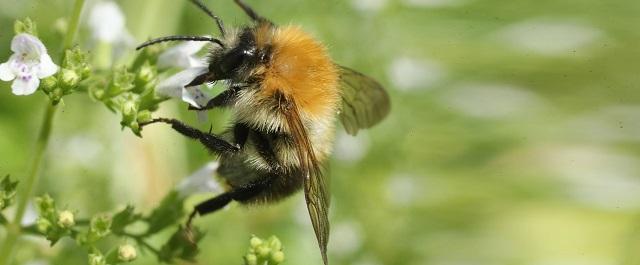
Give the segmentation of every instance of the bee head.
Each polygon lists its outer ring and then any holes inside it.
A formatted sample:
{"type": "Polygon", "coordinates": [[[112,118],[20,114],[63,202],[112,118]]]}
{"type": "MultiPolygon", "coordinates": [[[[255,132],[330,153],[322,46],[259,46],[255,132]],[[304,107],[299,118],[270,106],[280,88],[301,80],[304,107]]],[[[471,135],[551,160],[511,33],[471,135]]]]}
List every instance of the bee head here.
{"type": "Polygon", "coordinates": [[[210,56],[209,61],[209,72],[219,80],[229,80],[242,81],[249,77],[254,69],[261,65],[267,64],[270,56],[270,51],[269,47],[258,47],[254,32],[250,29],[246,29],[241,31],[236,41],[231,45],[213,51],[210,56]]]}

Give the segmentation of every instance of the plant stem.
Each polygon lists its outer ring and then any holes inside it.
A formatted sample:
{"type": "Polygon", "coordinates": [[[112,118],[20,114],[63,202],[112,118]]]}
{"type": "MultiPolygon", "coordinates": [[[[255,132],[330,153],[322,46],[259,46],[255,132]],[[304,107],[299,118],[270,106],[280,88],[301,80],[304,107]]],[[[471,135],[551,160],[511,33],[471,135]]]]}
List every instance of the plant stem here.
{"type": "Polygon", "coordinates": [[[18,201],[16,213],[12,222],[7,225],[7,237],[0,251],[0,265],[8,265],[12,258],[13,250],[20,235],[21,231],[20,224],[25,212],[27,204],[35,186],[39,173],[41,162],[47,147],[51,130],[52,121],[57,107],[49,103],[47,106],[41,126],[40,132],[36,142],[34,158],[27,176],[25,180],[24,179],[23,191],[18,201]]]}
{"type": "Polygon", "coordinates": [[[63,43],[63,57],[64,55],[64,51],[69,48],[70,48],[73,43],[75,39],[76,34],[78,30],[78,27],[80,16],[85,0],[76,0],[74,6],[72,15],[68,30],[63,43]]]}
{"type": "MultiPolygon", "coordinates": [[[[14,249],[21,233],[21,228],[20,224],[25,212],[27,204],[36,185],[43,157],[47,147],[51,131],[52,123],[56,110],[56,106],[48,102],[36,144],[33,160],[27,176],[24,182],[23,191],[18,201],[16,213],[12,222],[7,225],[7,235],[3,243],[0,247],[0,265],[9,265],[12,261],[14,249]]],[[[75,38],[78,27],[80,16],[85,0],[76,0],[74,5],[68,30],[63,43],[62,60],[58,63],[62,63],[66,49],[70,48],[75,38]]]]}

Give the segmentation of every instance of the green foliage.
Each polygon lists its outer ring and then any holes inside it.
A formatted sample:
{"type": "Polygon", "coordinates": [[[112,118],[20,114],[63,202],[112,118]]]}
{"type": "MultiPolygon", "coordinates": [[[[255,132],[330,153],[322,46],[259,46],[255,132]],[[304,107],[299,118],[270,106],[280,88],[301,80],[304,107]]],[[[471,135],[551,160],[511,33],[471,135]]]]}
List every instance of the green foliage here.
{"type": "MultiPolygon", "coordinates": [[[[133,240],[140,246],[157,255],[158,260],[169,263],[179,259],[193,261],[199,252],[197,244],[204,235],[197,226],[186,229],[179,224],[184,216],[184,200],[175,192],[169,192],[158,207],[152,210],[148,217],[136,212],[134,207],[130,205],[112,215],[100,214],[91,217],[89,221],[83,220],[76,220],[72,211],[57,209],[55,200],[50,196],[46,194],[35,199],[35,204],[39,214],[34,229],[27,227],[23,229],[44,236],[52,246],[65,237],[73,239],[78,245],[87,249],[88,264],[96,264],[111,265],[133,261],[137,256],[136,248],[132,245],[126,244],[111,247],[110,251],[102,252],[98,246],[103,245],[99,243],[110,237],[133,240]],[[162,245],[160,250],[156,249],[146,240],[172,226],[177,227],[177,231],[162,245]],[[144,233],[138,234],[128,232],[129,228],[139,222],[144,223],[147,228],[144,233]]],[[[15,190],[15,182],[8,181],[6,176],[1,185],[9,190],[15,190]]]]}
{"type": "Polygon", "coordinates": [[[149,225],[148,229],[145,234],[152,234],[164,229],[170,225],[175,223],[182,218],[185,214],[183,207],[184,203],[184,198],[177,193],[176,191],[172,191],[164,198],[160,204],[146,219],[149,225]]]}
{"type": "Polygon", "coordinates": [[[128,205],[121,211],[115,214],[112,219],[111,228],[112,231],[117,234],[123,234],[125,227],[132,224],[137,221],[141,219],[141,215],[134,212],[134,206],[128,205]]]}
{"type": "Polygon", "coordinates": [[[38,35],[36,24],[28,17],[22,20],[17,20],[14,24],[14,33],[16,34],[25,33],[30,34],[34,36],[38,35]]]}
{"type": "Polygon", "coordinates": [[[190,261],[195,261],[195,258],[199,251],[197,244],[203,237],[205,235],[196,227],[183,228],[181,225],[167,242],[160,250],[159,260],[168,263],[172,263],[176,259],[180,259],[190,261]]]}
{"type": "Polygon", "coordinates": [[[0,182],[0,211],[3,210],[12,205],[15,199],[17,186],[18,185],[18,181],[11,181],[10,175],[6,175],[0,182]]]}

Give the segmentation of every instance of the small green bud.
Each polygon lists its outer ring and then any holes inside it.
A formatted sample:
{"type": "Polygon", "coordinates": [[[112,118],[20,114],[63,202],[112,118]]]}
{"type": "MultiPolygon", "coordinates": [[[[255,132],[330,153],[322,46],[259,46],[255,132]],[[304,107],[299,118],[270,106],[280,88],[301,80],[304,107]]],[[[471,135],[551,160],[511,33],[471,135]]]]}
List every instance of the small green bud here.
{"type": "Polygon", "coordinates": [[[36,228],[42,233],[47,233],[52,224],[51,223],[50,221],[45,218],[39,217],[36,221],[36,228]]]}
{"type": "Polygon", "coordinates": [[[263,244],[263,241],[259,238],[255,236],[251,236],[253,237],[250,240],[250,244],[252,248],[256,248],[263,244]]]}
{"type": "Polygon", "coordinates": [[[75,225],[74,214],[70,211],[66,210],[64,211],[63,211],[58,214],[58,218],[57,223],[60,227],[65,228],[69,228],[75,225]]]}
{"type": "Polygon", "coordinates": [[[268,257],[271,250],[269,247],[265,246],[259,246],[258,248],[257,246],[256,252],[259,257],[264,258],[268,257]]]}
{"type": "Polygon", "coordinates": [[[137,253],[135,248],[131,245],[127,244],[123,245],[121,245],[118,249],[118,258],[120,261],[127,262],[133,261],[137,257],[137,253]]]}
{"type": "Polygon", "coordinates": [[[89,255],[89,265],[106,265],[106,258],[102,255],[98,253],[92,253],[90,254],[89,255]]]}
{"type": "Polygon", "coordinates": [[[151,81],[155,78],[156,74],[155,72],[155,68],[150,65],[147,60],[147,62],[141,66],[138,72],[137,77],[139,80],[146,83],[151,81]]]}
{"type": "Polygon", "coordinates": [[[283,252],[281,251],[277,251],[273,253],[272,253],[271,257],[271,261],[275,263],[275,264],[279,264],[283,262],[285,257],[283,252]]]}
{"type": "Polygon", "coordinates": [[[94,88],[89,90],[92,97],[95,99],[100,101],[104,99],[105,95],[105,90],[101,88],[94,88]]]}
{"type": "Polygon", "coordinates": [[[80,81],[80,77],[74,70],[66,69],[62,69],[61,74],[61,84],[67,89],[71,89],[75,87],[78,83],[80,81]]]}
{"type": "Polygon", "coordinates": [[[268,240],[269,245],[273,250],[278,251],[282,249],[282,245],[280,241],[277,237],[273,236],[271,236],[268,240]]]}
{"type": "Polygon", "coordinates": [[[245,257],[245,265],[257,265],[257,260],[258,260],[256,255],[252,254],[247,254],[245,257]]]}
{"type": "Polygon", "coordinates": [[[30,18],[26,18],[23,20],[17,20],[14,24],[14,30],[15,34],[26,33],[36,36],[37,36],[37,30],[36,25],[30,18]]]}
{"type": "Polygon", "coordinates": [[[130,100],[126,100],[122,105],[122,114],[128,117],[134,116],[137,114],[138,108],[138,107],[135,101],[130,100]]]}
{"type": "Polygon", "coordinates": [[[98,237],[103,237],[110,233],[111,220],[108,216],[104,216],[100,215],[102,216],[96,216],[91,219],[90,225],[90,229],[93,234],[98,237]]]}
{"type": "Polygon", "coordinates": [[[152,115],[150,111],[148,110],[144,110],[139,112],[138,111],[137,117],[137,121],[138,123],[142,123],[150,121],[152,119],[152,115]]]}
{"type": "Polygon", "coordinates": [[[133,73],[128,72],[127,67],[123,67],[114,69],[111,83],[109,91],[110,95],[116,95],[128,90],[132,89],[134,86],[133,82],[135,77],[133,73]]]}
{"type": "Polygon", "coordinates": [[[46,194],[41,197],[37,197],[35,200],[36,205],[40,214],[43,215],[50,213],[55,211],[55,203],[53,199],[47,194],[46,194]]]}
{"type": "Polygon", "coordinates": [[[44,91],[48,93],[52,91],[57,85],[58,80],[57,79],[53,74],[52,76],[50,76],[41,80],[41,84],[40,85],[43,90],[44,91]]]}

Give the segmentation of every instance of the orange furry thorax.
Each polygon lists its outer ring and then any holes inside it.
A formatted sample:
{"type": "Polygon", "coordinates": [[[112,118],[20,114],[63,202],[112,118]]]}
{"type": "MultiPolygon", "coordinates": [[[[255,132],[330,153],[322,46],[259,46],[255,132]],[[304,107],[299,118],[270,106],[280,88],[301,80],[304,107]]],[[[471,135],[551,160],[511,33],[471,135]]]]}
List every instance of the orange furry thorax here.
{"type": "Polygon", "coordinates": [[[276,27],[265,25],[260,25],[255,30],[256,43],[259,48],[270,45],[272,50],[271,60],[266,67],[261,88],[267,96],[272,96],[277,90],[295,101],[303,114],[313,117],[325,116],[334,114],[339,101],[338,80],[338,70],[330,58],[324,46],[298,27],[294,26],[276,27]]]}

